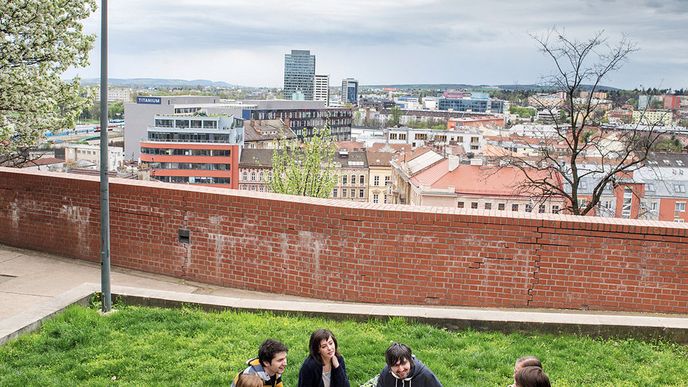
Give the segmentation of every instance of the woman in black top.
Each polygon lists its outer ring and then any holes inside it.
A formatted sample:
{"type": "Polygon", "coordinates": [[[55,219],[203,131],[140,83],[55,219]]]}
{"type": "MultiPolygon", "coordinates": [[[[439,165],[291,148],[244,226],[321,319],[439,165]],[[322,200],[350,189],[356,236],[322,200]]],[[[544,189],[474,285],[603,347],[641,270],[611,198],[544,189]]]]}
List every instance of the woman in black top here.
{"type": "Polygon", "coordinates": [[[337,341],[332,332],[326,329],[318,329],[311,335],[309,343],[309,355],[304,361],[299,373],[298,387],[350,387],[346,371],[344,359],[338,352],[337,341]]]}

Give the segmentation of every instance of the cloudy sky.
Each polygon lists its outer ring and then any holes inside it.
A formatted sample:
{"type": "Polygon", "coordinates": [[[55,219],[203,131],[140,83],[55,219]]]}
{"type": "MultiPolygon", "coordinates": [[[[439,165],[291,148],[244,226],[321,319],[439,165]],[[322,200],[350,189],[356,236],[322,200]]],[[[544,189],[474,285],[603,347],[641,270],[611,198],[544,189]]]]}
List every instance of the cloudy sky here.
{"type": "MultiPolygon", "coordinates": [[[[293,49],[307,49],[316,55],[316,73],[331,75],[330,85],[337,85],[344,77],[355,77],[363,84],[440,83],[493,84],[535,84],[552,71],[552,65],[539,51],[531,35],[542,35],[553,27],[564,30],[567,36],[579,39],[588,38],[603,29],[610,42],[616,42],[625,34],[640,49],[631,55],[621,70],[613,74],[605,84],[618,87],[688,88],[688,0],[596,0],[592,1],[530,0],[514,1],[402,0],[115,0],[109,2],[110,78],[137,78],[141,77],[215,80],[248,86],[282,86],[284,54],[293,49]]],[[[91,54],[91,67],[68,73],[88,78],[99,76],[99,44],[91,54]]],[[[100,27],[100,10],[85,22],[87,32],[98,34],[100,27]]]]}

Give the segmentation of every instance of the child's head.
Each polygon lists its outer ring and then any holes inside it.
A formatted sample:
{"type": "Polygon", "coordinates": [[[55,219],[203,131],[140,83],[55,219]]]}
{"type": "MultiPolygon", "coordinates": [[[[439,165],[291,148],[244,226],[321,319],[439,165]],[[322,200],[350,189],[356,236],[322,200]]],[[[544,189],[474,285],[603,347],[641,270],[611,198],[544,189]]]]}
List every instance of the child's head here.
{"type": "Polygon", "coordinates": [[[551,385],[548,376],[544,372],[541,367],[535,366],[528,366],[521,368],[515,373],[514,380],[514,387],[551,387],[551,385]]]}
{"type": "Polygon", "coordinates": [[[541,362],[537,357],[533,356],[525,356],[518,359],[515,364],[514,370],[514,374],[518,372],[521,368],[532,366],[541,368],[542,370],[542,366],[541,362]]]}
{"type": "Polygon", "coordinates": [[[263,387],[264,383],[262,378],[255,374],[240,374],[235,387],[263,387]]]}

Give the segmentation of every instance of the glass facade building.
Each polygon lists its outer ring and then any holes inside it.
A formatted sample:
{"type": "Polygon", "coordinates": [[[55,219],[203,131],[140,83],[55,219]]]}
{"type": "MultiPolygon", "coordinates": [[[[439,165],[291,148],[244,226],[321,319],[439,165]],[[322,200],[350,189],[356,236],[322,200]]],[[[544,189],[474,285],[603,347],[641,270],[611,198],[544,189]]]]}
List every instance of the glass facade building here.
{"type": "Polygon", "coordinates": [[[357,105],[358,99],[358,81],[352,78],[347,78],[342,81],[342,97],[341,99],[342,103],[349,103],[353,105],[357,105]]]}
{"type": "Polygon", "coordinates": [[[314,100],[315,62],[315,55],[311,55],[309,50],[292,50],[290,54],[285,54],[284,71],[284,98],[289,100],[294,99],[293,96],[300,96],[296,99],[300,99],[302,94],[304,100],[314,100]]]}

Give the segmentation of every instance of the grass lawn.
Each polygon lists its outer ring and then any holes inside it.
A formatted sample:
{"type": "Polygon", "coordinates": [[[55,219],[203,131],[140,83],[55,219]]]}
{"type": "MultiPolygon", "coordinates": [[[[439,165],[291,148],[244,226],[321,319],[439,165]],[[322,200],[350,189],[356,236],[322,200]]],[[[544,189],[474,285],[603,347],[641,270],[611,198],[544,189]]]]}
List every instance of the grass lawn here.
{"type": "Polygon", "coordinates": [[[410,345],[416,355],[432,369],[445,386],[506,386],[512,382],[513,363],[516,358],[528,354],[540,356],[554,386],[633,386],[688,385],[688,347],[669,343],[653,343],[634,340],[604,340],[573,336],[488,333],[469,331],[451,332],[397,318],[364,323],[292,316],[277,316],[267,313],[256,314],[233,312],[209,313],[191,309],[161,309],[120,306],[117,313],[102,318],[95,309],[72,307],[46,323],[38,333],[27,335],[0,347],[0,386],[65,385],[229,385],[230,378],[243,369],[244,361],[256,355],[258,345],[267,337],[279,339],[289,346],[289,364],[284,376],[285,386],[296,386],[299,367],[307,352],[307,342],[311,331],[321,327],[329,328],[337,335],[341,352],[345,357],[352,386],[360,384],[375,375],[384,365],[383,353],[390,342],[397,341],[410,345]]]}

